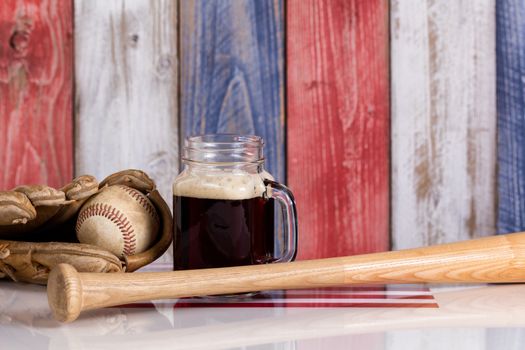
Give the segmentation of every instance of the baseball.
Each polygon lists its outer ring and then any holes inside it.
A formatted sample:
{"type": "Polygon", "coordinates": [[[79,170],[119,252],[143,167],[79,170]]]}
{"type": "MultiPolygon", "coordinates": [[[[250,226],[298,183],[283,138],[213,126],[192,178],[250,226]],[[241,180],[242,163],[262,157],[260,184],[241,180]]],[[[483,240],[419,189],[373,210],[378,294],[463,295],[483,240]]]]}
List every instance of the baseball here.
{"type": "Polygon", "coordinates": [[[86,202],[83,206],[77,219],[76,228],[77,237],[80,243],[92,244],[108,250],[121,258],[143,252],[149,248],[156,238],[159,227],[159,219],[156,210],[151,202],[144,194],[133,188],[121,185],[113,185],[105,188],[86,202]]]}

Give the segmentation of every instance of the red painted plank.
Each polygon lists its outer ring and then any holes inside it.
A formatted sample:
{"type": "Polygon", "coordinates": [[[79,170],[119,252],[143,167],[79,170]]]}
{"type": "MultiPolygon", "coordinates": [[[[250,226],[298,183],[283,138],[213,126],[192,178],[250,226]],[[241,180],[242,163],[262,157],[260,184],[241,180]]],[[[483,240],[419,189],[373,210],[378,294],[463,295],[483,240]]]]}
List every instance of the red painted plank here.
{"type": "Polygon", "coordinates": [[[7,189],[21,183],[46,183],[52,186],[60,186],[71,180],[73,171],[72,154],[72,57],[73,53],[72,32],[72,5],[70,0],[1,0],[0,5],[0,174],[0,189],[7,189]]]}
{"type": "Polygon", "coordinates": [[[389,132],[388,2],[384,0],[363,1],[353,0],[289,0],[287,11],[287,62],[288,182],[296,197],[299,213],[299,237],[298,259],[319,258],[385,250],[389,247],[389,132]]]}

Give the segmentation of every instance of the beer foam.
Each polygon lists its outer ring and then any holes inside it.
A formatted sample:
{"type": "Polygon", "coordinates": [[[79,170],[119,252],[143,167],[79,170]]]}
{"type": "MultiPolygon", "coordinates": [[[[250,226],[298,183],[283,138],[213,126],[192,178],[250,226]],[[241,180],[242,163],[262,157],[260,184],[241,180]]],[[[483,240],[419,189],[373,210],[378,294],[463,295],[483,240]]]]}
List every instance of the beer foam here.
{"type": "Polygon", "coordinates": [[[173,195],[178,196],[206,199],[240,200],[261,197],[266,190],[263,180],[268,179],[273,180],[273,178],[269,173],[265,172],[257,174],[248,173],[243,171],[235,170],[233,171],[201,172],[197,173],[191,172],[184,172],[178,177],[173,185],[173,195]]]}

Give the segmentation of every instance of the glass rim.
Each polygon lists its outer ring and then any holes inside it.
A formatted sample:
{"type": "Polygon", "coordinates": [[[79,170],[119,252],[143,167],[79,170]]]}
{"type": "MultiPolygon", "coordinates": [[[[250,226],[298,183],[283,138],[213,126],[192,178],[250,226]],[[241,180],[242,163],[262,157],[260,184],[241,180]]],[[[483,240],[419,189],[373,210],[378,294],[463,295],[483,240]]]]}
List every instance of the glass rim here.
{"type": "Polygon", "coordinates": [[[222,134],[206,134],[189,136],[185,138],[185,147],[192,148],[196,148],[190,145],[202,145],[206,146],[213,145],[230,145],[251,145],[258,146],[264,143],[262,137],[254,135],[247,135],[228,133],[222,134]]]}
{"type": "Polygon", "coordinates": [[[263,150],[264,142],[262,137],[254,135],[246,135],[230,133],[222,134],[205,134],[186,137],[184,143],[184,148],[182,154],[182,160],[200,163],[236,163],[240,162],[247,163],[259,162],[264,160],[263,150]]]}

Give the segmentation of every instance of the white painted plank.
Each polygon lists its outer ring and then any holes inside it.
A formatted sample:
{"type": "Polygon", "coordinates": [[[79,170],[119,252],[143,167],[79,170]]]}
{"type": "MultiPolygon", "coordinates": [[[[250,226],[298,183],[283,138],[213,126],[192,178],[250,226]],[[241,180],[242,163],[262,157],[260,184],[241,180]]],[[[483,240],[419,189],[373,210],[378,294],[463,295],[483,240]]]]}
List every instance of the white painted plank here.
{"type": "Polygon", "coordinates": [[[394,249],[398,249],[466,239],[495,233],[496,176],[495,45],[495,0],[456,1],[440,0],[431,1],[411,0],[393,0],[391,8],[392,123],[392,240],[394,249]]]}
{"type": "Polygon", "coordinates": [[[177,65],[177,2],[168,0],[75,0],[75,73],[76,91],[75,95],[76,129],[76,174],[89,173],[101,179],[113,172],[128,168],[136,168],[146,171],[156,182],[164,198],[171,203],[171,184],[178,172],[177,65]]]}

